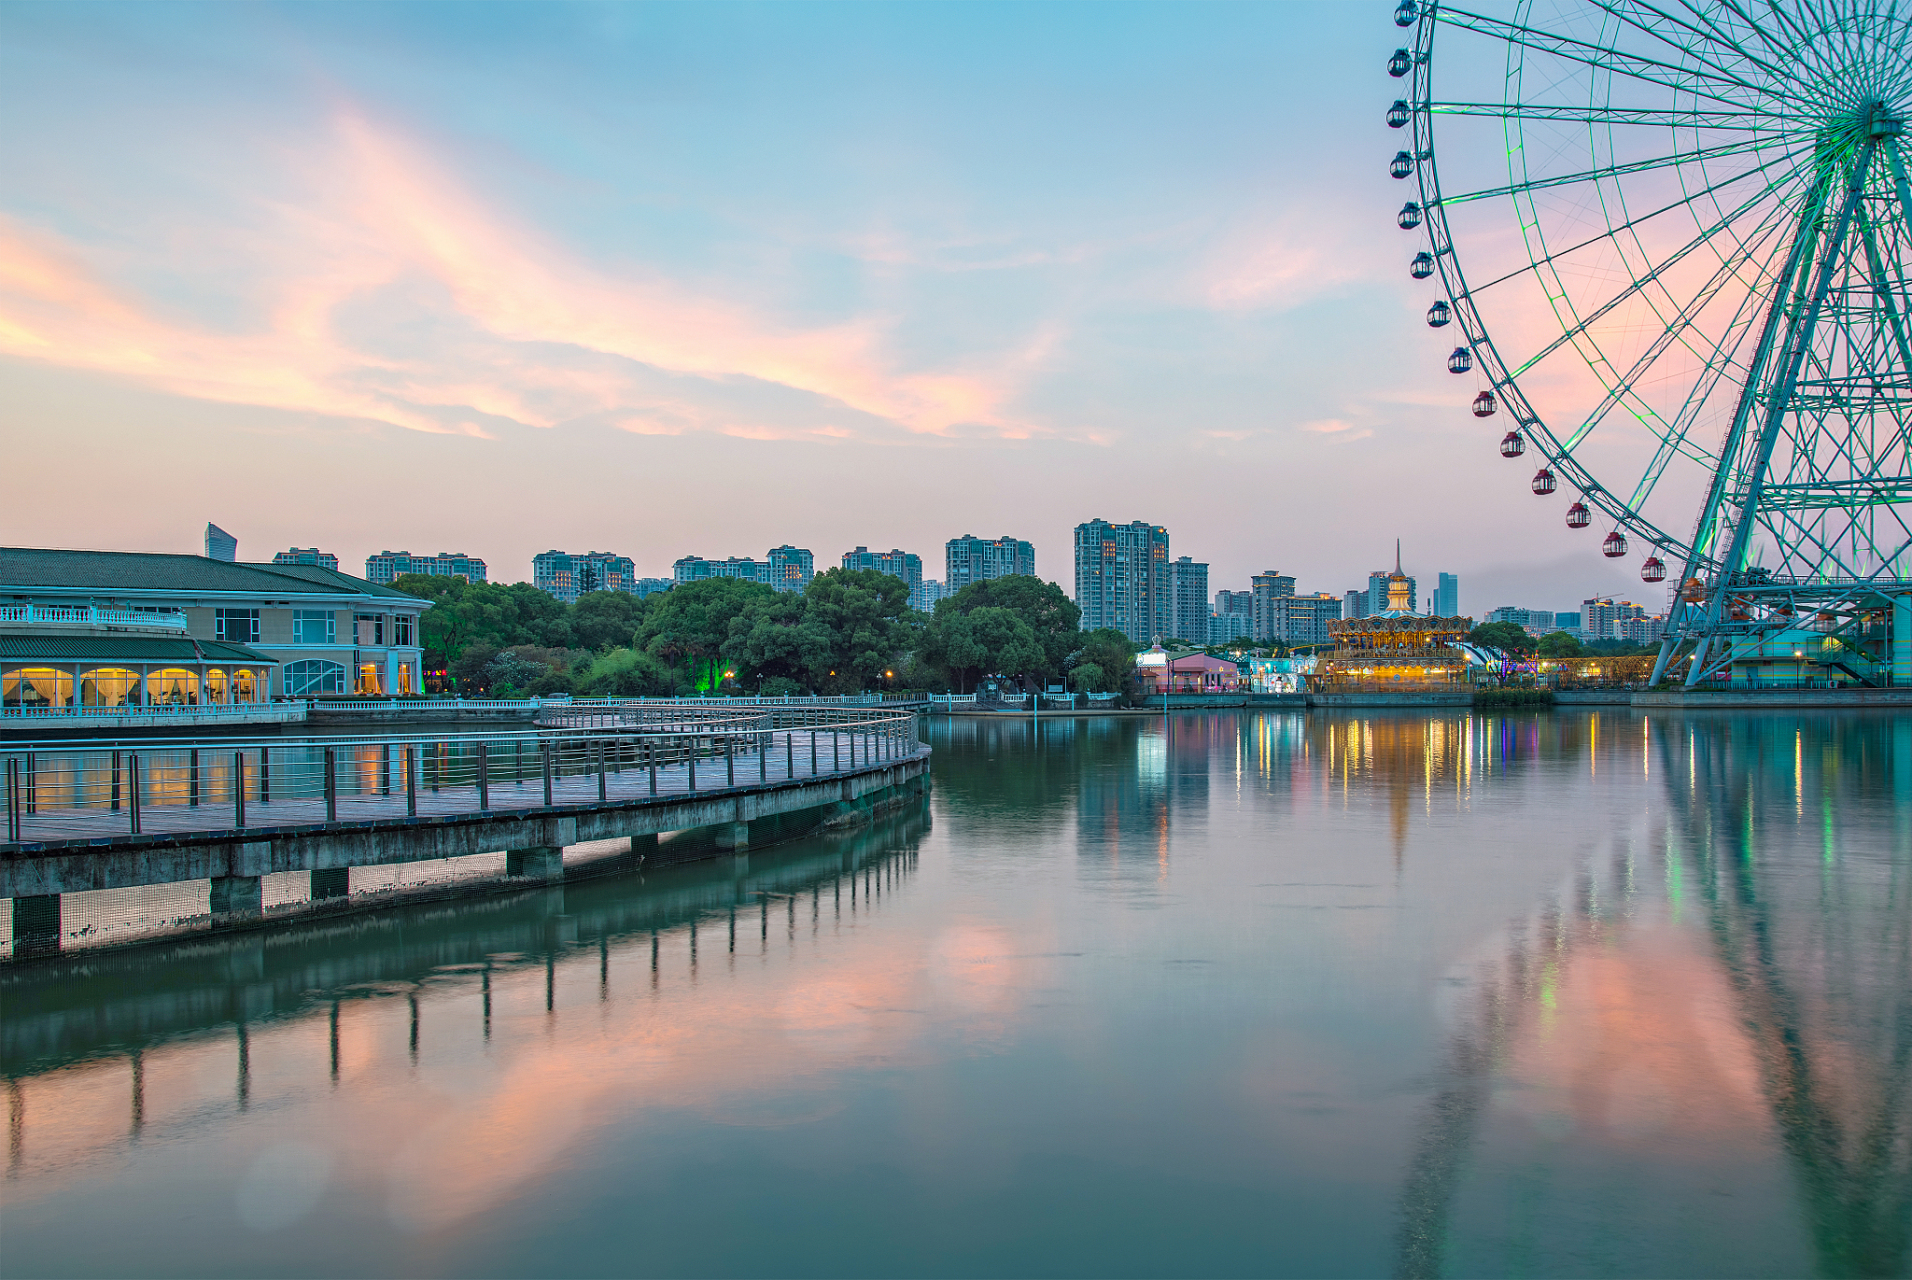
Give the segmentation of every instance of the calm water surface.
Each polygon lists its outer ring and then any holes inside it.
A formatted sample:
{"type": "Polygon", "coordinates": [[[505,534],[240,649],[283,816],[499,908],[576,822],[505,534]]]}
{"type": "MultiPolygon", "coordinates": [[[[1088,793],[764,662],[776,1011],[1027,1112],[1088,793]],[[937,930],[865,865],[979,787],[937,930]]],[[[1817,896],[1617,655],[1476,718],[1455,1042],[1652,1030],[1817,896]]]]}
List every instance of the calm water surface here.
{"type": "Polygon", "coordinates": [[[26,1275],[1907,1275],[1912,1220],[1912,721],[1880,715],[1645,716],[1607,711],[1529,716],[1183,714],[1173,719],[938,723],[932,798],[865,831],[709,863],[0,973],[9,1127],[0,1271],[26,1275]]]}

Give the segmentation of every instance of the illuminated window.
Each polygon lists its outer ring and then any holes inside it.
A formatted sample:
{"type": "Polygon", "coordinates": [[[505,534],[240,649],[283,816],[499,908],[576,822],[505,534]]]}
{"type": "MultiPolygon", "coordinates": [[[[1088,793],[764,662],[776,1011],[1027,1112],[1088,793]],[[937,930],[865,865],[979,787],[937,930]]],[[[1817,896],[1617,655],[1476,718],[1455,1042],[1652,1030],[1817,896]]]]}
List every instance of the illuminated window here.
{"type": "Polygon", "coordinates": [[[0,706],[31,709],[46,709],[72,706],[74,678],[70,672],[49,668],[19,668],[0,673],[0,706]]]}
{"type": "Polygon", "coordinates": [[[383,694],[382,669],[380,665],[375,663],[364,663],[358,669],[358,679],[356,692],[362,695],[378,696],[383,694]]]}
{"type": "Polygon", "coordinates": [[[343,664],[320,660],[308,660],[289,664],[284,669],[283,683],[286,696],[299,697],[326,694],[342,694],[346,692],[345,682],[346,670],[343,664]]]}
{"type": "Polygon", "coordinates": [[[197,706],[199,701],[199,677],[197,671],[181,668],[170,668],[152,672],[146,677],[147,703],[154,706],[197,706]]]}
{"type": "Polygon", "coordinates": [[[398,666],[396,687],[394,692],[398,696],[410,696],[413,692],[413,677],[412,664],[408,662],[400,662],[398,666]]]}
{"type": "Polygon", "coordinates": [[[298,644],[336,644],[336,625],[334,612],[329,611],[295,610],[293,614],[293,643],[298,644]]]}
{"type": "Polygon", "coordinates": [[[233,672],[231,686],[231,700],[236,703],[250,703],[262,700],[258,694],[263,685],[256,679],[254,672],[248,669],[241,669],[233,672]]]}
{"type": "Polygon", "coordinates": [[[206,672],[205,683],[205,702],[209,705],[224,705],[228,700],[228,682],[226,672],[219,669],[211,669],[206,672]]]}
{"type": "Polygon", "coordinates": [[[115,707],[140,704],[141,678],[139,672],[118,668],[101,668],[84,672],[80,677],[80,705],[95,707],[115,707]]]}

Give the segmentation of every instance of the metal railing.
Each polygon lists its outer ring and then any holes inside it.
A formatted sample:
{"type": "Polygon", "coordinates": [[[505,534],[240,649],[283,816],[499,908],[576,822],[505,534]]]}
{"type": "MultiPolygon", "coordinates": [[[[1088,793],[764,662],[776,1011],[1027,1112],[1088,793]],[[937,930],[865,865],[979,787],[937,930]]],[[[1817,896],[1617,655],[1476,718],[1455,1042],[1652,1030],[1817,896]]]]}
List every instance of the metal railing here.
{"type": "Polygon", "coordinates": [[[12,625],[111,626],[134,626],[183,631],[188,627],[184,613],[168,612],[148,612],[144,610],[87,605],[27,605],[0,605],[0,624],[12,625]]]}
{"type": "Polygon", "coordinates": [[[0,720],[139,722],[162,723],[199,719],[297,722],[307,718],[306,703],[296,702],[272,702],[185,704],[98,706],[0,706],[0,720]]]}
{"type": "Polygon", "coordinates": [[[187,836],[319,827],[345,822],[479,816],[493,813],[633,802],[857,772],[912,757],[921,749],[915,712],[800,708],[702,716],[658,716],[639,725],[561,727],[525,732],[305,739],[33,742],[0,747],[4,768],[5,840],[11,845],[124,838],[143,835],[187,836]]]}
{"type": "Polygon", "coordinates": [[[887,692],[855,695],[723,696],[688,698],[581,698],[563,697],[510,699],[470,698],[455,696],[425,696],[380,699],[347,697],[306,700],[309,706],[340,710],[441,712],[467,710],[538,710],[545,707],[626,706],[663,707],[734,707],[747,706],[780,707],[822,706],[866,707],[925,704],[935,695],[887,692]]]}

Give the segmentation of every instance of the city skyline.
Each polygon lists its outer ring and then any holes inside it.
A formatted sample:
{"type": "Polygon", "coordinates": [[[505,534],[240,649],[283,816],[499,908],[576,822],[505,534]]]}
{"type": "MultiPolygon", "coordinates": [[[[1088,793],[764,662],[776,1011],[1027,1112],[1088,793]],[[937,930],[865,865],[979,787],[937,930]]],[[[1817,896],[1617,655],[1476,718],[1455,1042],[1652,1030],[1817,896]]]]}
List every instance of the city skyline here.
{"type": "Polygon", "coordinates": [[[1330,531],[1349,497],[1394,513],[1416,556],[1483,585],[1485,601],[1640,591],[1634,575],[1511,478],[1421,319],[1429,290],[1408,278],[1384,107],[1395,28],[1339,6],[1123,8],[1084,25],[1060,9],[466,10],[451,43],[433,9],[158,10],[17,5],[10,10],[0,100],[37,123],[7,139],[10,184],[0,196],[0,412],[22,474],[58,474],[76,452],[93,460],[85,487],[32,486],[0,515],[0,542],[188,552],[205,516],[151,481],[152,454],[237,459],[259,481],[222,494],[219,518],[252,548],[324,545],[350,565],[387,546],[458,546],[513,575],[548,546],[627,548],[641,576],[665,576],[678,546],[885,543],[933,556],[950,529],[1009,528],[1047,550],[1040,576],[1067,586],[1069,531],[1085,511],[1147,510],[1225,582],[1283,562],[1325,589],[1346,589],[1373,562],[1330,531]],[[748,498],[714,520],[684,476],[716,474],[748,498]],[[644,504],[548,500],[608,480],[643,486],[644,504]],[[1303,107],[1320,128],[1276,129],[1303,107]],[[978,82],[1046,86],[987,96],[978,82]],[[816,500],[853,481],[856,504],[816,500]],[[1168,480],[1165,450],[1190,465],[1168,480]],[[1234,536],[1251,509],[1257,537],[1234,536]]]}

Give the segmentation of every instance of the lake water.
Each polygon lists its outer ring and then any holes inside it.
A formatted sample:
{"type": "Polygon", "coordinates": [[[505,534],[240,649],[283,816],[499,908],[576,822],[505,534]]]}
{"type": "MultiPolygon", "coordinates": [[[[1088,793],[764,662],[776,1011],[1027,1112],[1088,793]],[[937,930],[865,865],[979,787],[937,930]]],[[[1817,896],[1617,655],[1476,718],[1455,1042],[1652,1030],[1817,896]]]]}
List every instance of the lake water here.
{"type": "Polygon", "coordinates": [[[0,970],[9,1126],[0,1262],[5,1275],[1907,1275],[1912,1201],[1912,720],[1880,714],[1666,715],[1608,710],[1541,714],[1193,714],[1137,719],[936,722],[934,792],[868,829],[708,863],[0,970]]]}

